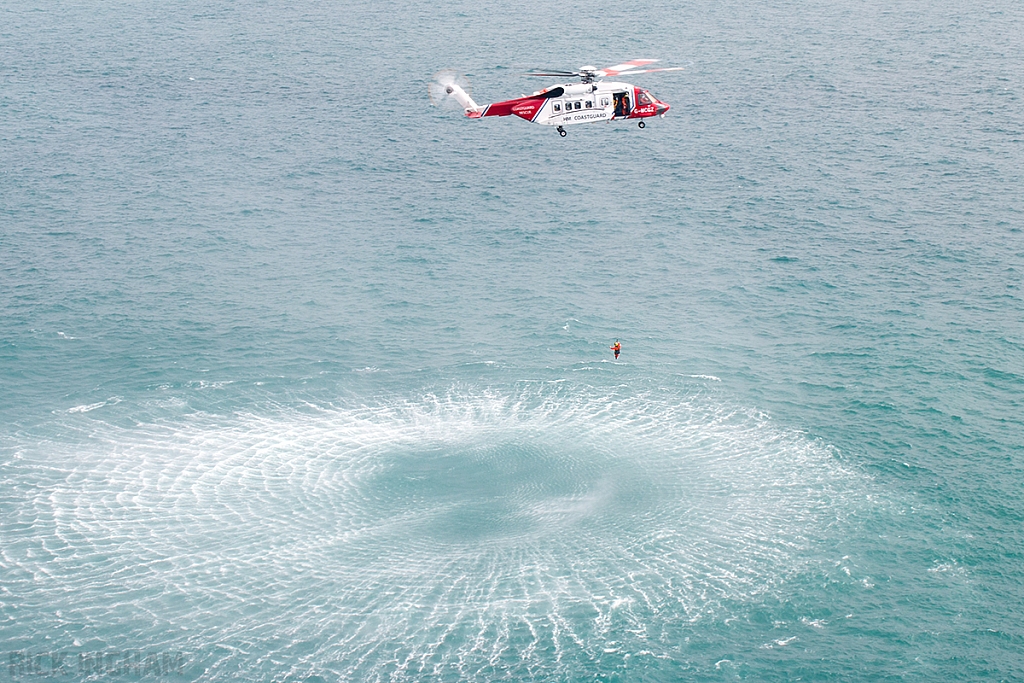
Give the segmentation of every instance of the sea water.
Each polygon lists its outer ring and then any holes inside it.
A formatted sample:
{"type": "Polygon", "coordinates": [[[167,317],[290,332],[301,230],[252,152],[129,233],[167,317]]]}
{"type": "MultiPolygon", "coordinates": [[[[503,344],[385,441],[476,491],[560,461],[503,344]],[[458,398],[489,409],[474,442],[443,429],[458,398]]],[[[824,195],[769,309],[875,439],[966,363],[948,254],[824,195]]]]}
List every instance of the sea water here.
{"type": "Polygon", "coordinates": [[[56,3],[0,2],[0,678],[15,680],[367,681],[1008,680],[1024,678],[1024,295],[1024,7],[1010,0],[666,3],[280,2],[56,3]],[[517,96],[552,83],[520,75],[530,69],[570,69],[649,57],[687,70],[630,78],[673,106],[666,119],[569,127],[567,137],[515,118],[472,121],[428,99],[427,84],[443,68],[465,74],[480,104],[517,96]]]}

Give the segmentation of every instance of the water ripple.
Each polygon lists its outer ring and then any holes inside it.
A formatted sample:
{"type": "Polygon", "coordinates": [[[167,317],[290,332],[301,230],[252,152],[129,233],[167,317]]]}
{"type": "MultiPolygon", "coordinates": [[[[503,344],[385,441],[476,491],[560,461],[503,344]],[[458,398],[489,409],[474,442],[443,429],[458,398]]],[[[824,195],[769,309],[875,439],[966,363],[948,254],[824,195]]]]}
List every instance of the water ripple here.
{"type": "Polygon", "coordinates": [[[626,662],[633,657],[670,657],[678,650],[679,625],[711,617],[726,619],[750,599],[766,595],[822,557],[818,545],[862,500],[867,481],[843,469],[827,446],[776,426],[764,415],[662,387],[629,394],[558,382],[526,384],[502,391],[464,388],[377,403],[228,416],[195,414],[185,420],[122,427],[79,414],[65,426],[79,435],[78,441],[23,448],[5,472],[12,511],[0,562],[12,578],[7,587],[25,600],[65,604],[62,620],[28,626],[24,638],[54,631],[70,635],[117,623],[121,634],[194,652],[209,681],[289,661],[295,668],[365,680],[415,680],[425,675],[470,680],[536,676],[541,670],[569,677],[583,662],[626,662]]]}

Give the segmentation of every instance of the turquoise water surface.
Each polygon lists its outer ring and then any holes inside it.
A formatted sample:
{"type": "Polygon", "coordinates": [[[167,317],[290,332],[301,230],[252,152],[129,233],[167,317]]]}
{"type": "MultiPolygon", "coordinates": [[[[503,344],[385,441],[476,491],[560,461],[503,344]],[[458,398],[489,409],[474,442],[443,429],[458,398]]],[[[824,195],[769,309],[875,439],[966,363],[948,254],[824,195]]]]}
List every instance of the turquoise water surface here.
{"type": "Polygon", "coordinates": [[[0,680],[361,681],[1024,680],[1024,103],[1024,6],[1011,2],[581,3],[252,2],[0,3],[0,680]],[[467,75],[478,103],[502,100],[551,84],[522,72],[605,64],[654,56],[687,70],[632,78],[674,108],[642,130],[630,123],[572,126],[567,137],[515,118],[472,121],[426,97],[431,75],[449,67],[467,75]]]}

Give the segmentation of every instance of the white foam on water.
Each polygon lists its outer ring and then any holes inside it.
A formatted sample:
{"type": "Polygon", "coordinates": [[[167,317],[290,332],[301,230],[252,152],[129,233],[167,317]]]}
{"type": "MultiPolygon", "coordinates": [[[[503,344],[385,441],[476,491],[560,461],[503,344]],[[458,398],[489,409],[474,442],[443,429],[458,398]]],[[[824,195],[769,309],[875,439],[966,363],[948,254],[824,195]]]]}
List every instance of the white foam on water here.
{"type": "Polygon", "coordinates": [[[89,412],[107,405],[106,401],[96,402],[98,403],[89,404],[85,404],[73,407],[67,410],[68,413],[80,413],[89,412]]]}
{"type": "Polygon", "coordinates": [[[61,626],[43,619],[23,628],[50,635],[91,625],[145,642],[154,639],[197,654],[210,681],[256,670],[268,656],[301,672],[371,680],[413,680],[442,675],[474,680],[571,672],[575,663],[648,652],[663,658],[676,651],[679,624],[730,616],[737,606],[777,590],[792,576],[823,559],[816,547],[863,497],[866,479],[841,467],[828,446],[778,426],[766,415],[672,389],[600,389],[572,382],[533,382],[506,389],[464,388],[387,401],[220,416],[196,414],[166,422],[120,426],[81,416],[66,425],[66,443],[23,444],[4,474],[13,525],[0,555],[12,592],[34,602],[64,604],[61,626]],[[282,645],[284,633],[303,647],[282,645]]]}
{"type": "Polygon", "coordinates": [[[67,409],[67,413],[71,414],[78,413],[86,413],[110,405],[115,405],[119,403],[123,400],[122,397],[116,396],[103,401],[98,402],[91,404],[86,404],[80,405],[67,409]]]}

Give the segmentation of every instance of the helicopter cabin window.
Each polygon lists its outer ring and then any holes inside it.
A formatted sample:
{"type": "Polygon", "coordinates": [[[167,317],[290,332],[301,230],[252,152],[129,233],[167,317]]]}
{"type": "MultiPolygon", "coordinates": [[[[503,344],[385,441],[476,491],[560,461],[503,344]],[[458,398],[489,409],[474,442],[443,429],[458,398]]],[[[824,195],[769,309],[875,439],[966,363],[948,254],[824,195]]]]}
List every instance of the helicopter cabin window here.
{"type": "Polygon", "coordinates": [[[556,112],[560,112],[561,110],[561,104],[559,103],[554,103],[553,106],[553,111],[556,112]]]}
{"type": "Polygon", "coordinates": [[[576,101],[574,104],[574,108],[577,110],[581,109],[581,103],[580,101],[576,101]]]}
{"type": "Polygon", "coordinates": [[[600,103],[602,107],[607,107],[609,104],[609,98],[605,97],[601,98],[600,103]]]}
{"type": "Polygon", "coordinates": [[[585,107],[588,108],[588,109],[593,107],[593,102],[588,100],[588,101],[585,102],[585,107]]]}

